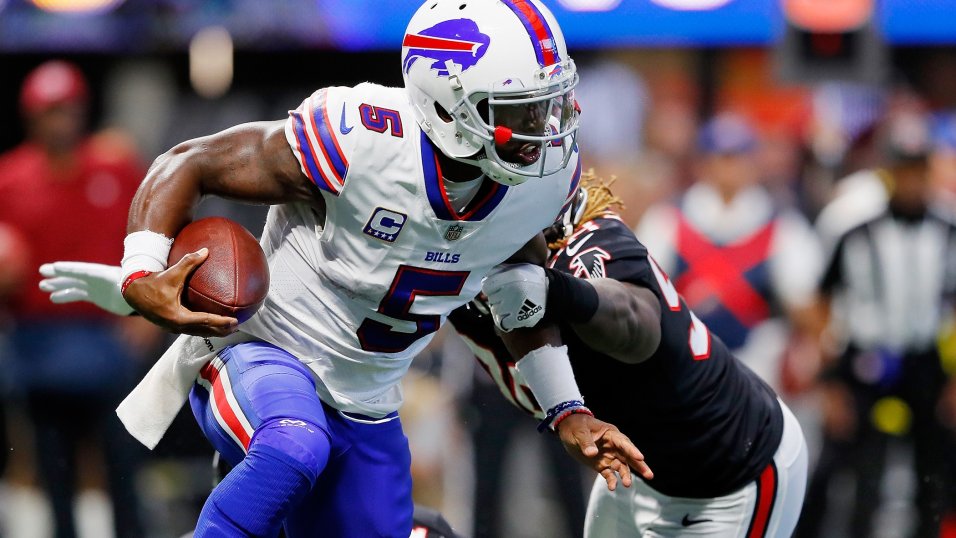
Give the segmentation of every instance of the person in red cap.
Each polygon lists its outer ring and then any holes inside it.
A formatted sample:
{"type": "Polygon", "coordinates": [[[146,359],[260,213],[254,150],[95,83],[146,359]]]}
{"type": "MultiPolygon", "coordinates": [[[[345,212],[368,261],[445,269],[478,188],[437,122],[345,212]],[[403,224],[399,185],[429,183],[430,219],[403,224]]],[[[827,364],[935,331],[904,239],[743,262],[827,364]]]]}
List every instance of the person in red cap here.
{"type": "Polygon", "coordinates": [[[24,81],[20,95],[20,107],[25,116],[35,116],[58,105],[75,105],[83,109],[88,102],[88,88],[84,77],[77,67],[67,62],[54,60],[45,63],[31,72],[24,81]]]}
{"type": "MultiPolygon", "coordinates": [[[[146,338],[154,332],[140,320],[115,318],[97,309],[82,305],[54,306],[37,286],[41,277],[32,270],[7,300],[14,326],[10,333],[10,384],[34,425],[37,472],[52,504],[57,538],[76,536],[72,504],[76,492],[77,446],[87,443],[104,447],[109,489],[116,506],[115,512],[116,536],[141,536],[134,485],[135,449],[112,411],[135,376],[134,345],[126,340],[131,334],[146,338]]],[[[144,170],[131,143],[115,131],[89,135],[86,130],[89,96],[88,85],[78,67],[62,61],[49,61],[32,70],[22,85],[19,102],[28,136],[21,144],[0,155],[0,221],[27,239],[25,255],[33,266],[66,258],[110,262],[121,256],[127,209],[144,170]]]]}

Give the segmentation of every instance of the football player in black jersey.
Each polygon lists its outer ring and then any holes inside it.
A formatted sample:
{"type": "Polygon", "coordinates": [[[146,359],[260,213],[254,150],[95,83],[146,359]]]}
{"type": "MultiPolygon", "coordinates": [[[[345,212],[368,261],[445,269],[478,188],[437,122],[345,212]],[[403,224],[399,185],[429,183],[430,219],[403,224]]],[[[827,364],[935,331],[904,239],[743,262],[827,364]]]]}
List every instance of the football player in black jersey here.
{"type": "Polygon", "coordinates": [[[545,417],[521,375],[527,356],[516,362],[507,349],[515,329],[557,323],[569,348],[572,367],[587,407],[618,426],[639,448],[654,471],[654,479],[635,481],[634,486],[608,491],[599,476],[590,498],[585,531],[586,537],[681,536],[761,537],[790,537],[801,511],[807,472],[807,451],[799,423],[768,386],[729,353],[727,349],[685,305],[668,278],[612,208],[619,200],[591,176],[549,234],[551,252],[546,269],[526,264],[505,265],[492,273],[483,284],[484,296],[453,312],[449,319],[505,395],[516,405],[553,425],[562,417],[545,417]]]}

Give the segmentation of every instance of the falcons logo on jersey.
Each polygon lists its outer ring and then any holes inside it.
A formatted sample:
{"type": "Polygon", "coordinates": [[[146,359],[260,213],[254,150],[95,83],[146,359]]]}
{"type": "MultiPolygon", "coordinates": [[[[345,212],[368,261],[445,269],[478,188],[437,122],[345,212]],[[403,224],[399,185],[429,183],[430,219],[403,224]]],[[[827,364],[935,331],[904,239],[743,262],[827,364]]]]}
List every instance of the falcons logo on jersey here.
{"type": "Polygon", "coordinates": [[[600,247],[594,246],[583,251],[572,259],[570,263],[570,268],[573,272],[574,276],[580,278],[593,279],[606,277],[606,262],[611,259],[611,255],[606,251],[600,247]]]}

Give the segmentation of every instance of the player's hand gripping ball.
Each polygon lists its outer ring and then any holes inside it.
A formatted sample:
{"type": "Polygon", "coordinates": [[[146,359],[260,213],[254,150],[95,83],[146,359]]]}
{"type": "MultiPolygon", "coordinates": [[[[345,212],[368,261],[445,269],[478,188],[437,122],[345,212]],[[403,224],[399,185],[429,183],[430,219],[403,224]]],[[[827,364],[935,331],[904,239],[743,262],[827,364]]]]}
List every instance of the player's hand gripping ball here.
{"type": "Polygon", "coordinates": [[[186,255],[206,247],[209,251],[208,257],[187,280],[183,292],[183,305],[190,310],[234,317],[241,323],[251,317],[263,304],[269,289],[269,270],[267,260],[256,238],[238,223],[222,217],[209,217],[192,222],[180,231],[175,239],[169,254],[168,265],[172,266],[186,255]]]}

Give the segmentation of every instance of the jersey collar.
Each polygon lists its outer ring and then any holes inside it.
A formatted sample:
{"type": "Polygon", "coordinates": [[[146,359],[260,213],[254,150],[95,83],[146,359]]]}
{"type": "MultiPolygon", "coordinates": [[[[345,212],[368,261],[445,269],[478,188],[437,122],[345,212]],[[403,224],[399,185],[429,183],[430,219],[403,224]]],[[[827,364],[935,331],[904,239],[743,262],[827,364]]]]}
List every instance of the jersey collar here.
{"type": "Polygon", "coordinates": [[[502,201],[509,187],[493,181],[485,181],[473,200],[466,207],[462,213],[456,212],[450,202],[441,177],[441,171],[436,151],[424,131],[421,135],[421,153],[426,193],[431,207],[438,218],[450,221],[480,221],[490,214],[502,201]]]}

